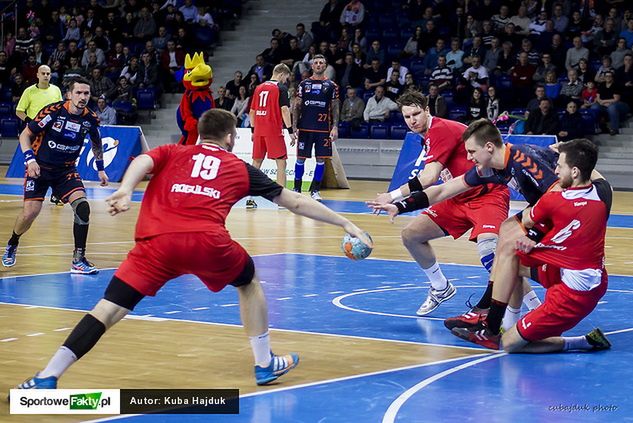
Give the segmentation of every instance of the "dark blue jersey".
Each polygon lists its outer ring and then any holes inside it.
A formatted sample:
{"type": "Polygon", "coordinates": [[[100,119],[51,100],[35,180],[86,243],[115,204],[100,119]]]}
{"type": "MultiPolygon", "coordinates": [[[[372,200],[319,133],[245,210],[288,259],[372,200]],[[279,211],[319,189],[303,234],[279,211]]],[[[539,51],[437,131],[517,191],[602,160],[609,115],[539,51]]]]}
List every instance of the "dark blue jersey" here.
{"type": "Polygon", "coordinates": [[[71,114],[69,110],[71,101],[62,101],[45,106],[32,121],[28,123],[28,128],[36,137],[32,143],[32,147],[38,163],[55,166],[73,166],[81,151],[85,138],[89,135],[96,158],[102,157],[102,147],[100,135],[98,130],[99,120],[95,113],[91,111],[86,107],[80,115],[71,114]]]}
{"type": "Polygon", "coordinates": [[[514,145],[507,143],[506,147],[505,167],[501,169],[487,168],[480,170],[475,166],[465,173],[465,182],[470,186],[476,186],[491,183],[507,185],[521,193],[530,205],[534,205],[558,180],[555,171],[558,158],[558,154],[550,149],[528,144],[514,145]]]}
{"type": "Polygon", "coordinates": [[[297,126],[300,130],[316,132],[324,132],[329,133],[331,129],[332,118],[331,113],[331,105],[333,101],[339,99],[339,94],[338,85],[333,81],[326,79],[307,79],[300,82],[297,94],[301,101],[301,106],[300,114],[297,126]]]}

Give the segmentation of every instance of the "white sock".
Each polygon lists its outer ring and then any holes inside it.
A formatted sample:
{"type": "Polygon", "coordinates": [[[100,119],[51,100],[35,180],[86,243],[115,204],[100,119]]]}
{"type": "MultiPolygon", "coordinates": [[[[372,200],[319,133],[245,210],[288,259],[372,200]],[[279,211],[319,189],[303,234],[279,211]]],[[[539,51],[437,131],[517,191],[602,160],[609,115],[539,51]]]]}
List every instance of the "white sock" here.
{"type": "Polygon", "coordinates": [[[575,337],[563,337],[564,343],[563,351],[576,350],[589,350],[594,347],[590,344],[585,336],[577,336],[575,337]]]}
{"type": "Polygon", "coordinates": [[[44,370],[39,373],[37,377],[44,378],[54,376],[58,378],[75,362],[77,361],[77,357],[71,350],[64,346],[61,346],[51,359],[44,370]]]}
{"type": "Polygon", "coordinates": [[[423,270],[430,281],[433,289],[441,291],[446,289],[448,286],[448,280],[443,274],[437,262],[435,262],[431,267],[427,269],[423,269],[423,270]]]}
{"type": "Polygon", "coordinates": [[[261,367],[267,367],[270,365],[271,357],[271,352],[269,335],[268,331],[263,334],[249,338],[255,361],[255,364],[261,367]]]}
{"type": "Polygon", "coordinates": [[[523,297],[523,304],[525,304],[527,308],[531,311],[535,309],[541,305],[541,302],[536,293],[532,290],[523,297]]]}
{"type": "Polygon", "coordinates": [[[503,318],[501,327],[502,327],[504,331],[507,331],[519,321],[521,309],[519,307],[518,309],[508,306],[506,310],[503,318]]]}

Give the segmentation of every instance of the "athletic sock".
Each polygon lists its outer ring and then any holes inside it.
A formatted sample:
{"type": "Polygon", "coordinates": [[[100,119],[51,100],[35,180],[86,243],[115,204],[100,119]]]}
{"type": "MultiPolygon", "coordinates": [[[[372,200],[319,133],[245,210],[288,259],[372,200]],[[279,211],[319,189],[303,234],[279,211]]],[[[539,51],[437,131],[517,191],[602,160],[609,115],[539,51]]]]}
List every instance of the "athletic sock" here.
{"type": "Polygon", "coordinates": [[[448,286],[448,280],[443,274],[437,262],[435,262],[432,266],[426,269],[422,269],[425,273],[431,283],[432,288],[435,290],[441,291],[445,290],[448,286]]]}
{"type": "Polygon", "coordinates": [[[51,359],[44,370],[39,373],[38,376],[40,378],[45,378],[53,376],[59,378],[73,363],[77,361],[77,356],[68,348],[64,346],[61,346],[51,359]]]}
{"type": "Polygon", "coordinates": [[[507,331],[519,321],[520,317],[521,308],[516,308],[508,306],[505,313],[503,318],[501,327],[502,327],[504,331],[507,331]]]}
{"type": "Polygon", "coordinates": [[[257,336],[249,337],[249,339],[255,360],[255,364],[259,366],[264,368],[270,365],[271,358],[271,354],[269,332],[265,332],[265,333],[257,336]]]}
{"type": "Polygon", "coordinates": [[[503,303],[496,300],[492,299],[490,305],[490,309],[486,320],[487,326],[493,334],[498,334],[500,330],[501,323],[507,307],[507,303],[503,303]]]}
{"type": "Polygon", "coordinates": [[[8,245],[17,246],[19,243],[20,235],[16,234],[13,230],[10,240],[8,241],[8,245]]]}
{"type": "Polygon", "coordinates": [[[585,336],[578,336],[574,337],[563,337],[564,343],[563,351],[576,350],[589,350],[593,348],[593,347],[589,342],[585,336]]]}
{"type": "Polygon", "coordinates": [[[541,302],[536,293],[533,290],[529,292],[523,297],[523,302],[530,311],[535,309],[541,305],[541,302]]]}
{"type": "Polygon", "coordinates": [[[484,309],[490,308],[491,301],[492,299],[493,281],[489,281],[486,290],[476,306],[477,308],[484,309]]]}

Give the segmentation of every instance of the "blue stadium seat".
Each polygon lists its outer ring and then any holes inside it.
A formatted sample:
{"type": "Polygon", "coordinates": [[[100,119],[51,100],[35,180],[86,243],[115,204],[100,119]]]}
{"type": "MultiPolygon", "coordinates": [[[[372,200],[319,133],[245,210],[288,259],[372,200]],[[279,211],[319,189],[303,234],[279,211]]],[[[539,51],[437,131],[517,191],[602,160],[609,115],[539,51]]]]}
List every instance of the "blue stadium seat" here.
{"type": "Polygon", "coordinates": [[[527,109],[525,108],[514,108],[509,111],[509,112],[511,115],[520,116],[524,116],[526,112],[527,109]]]}
{"type": "Polygon", "coordinates": [[[363,124],[356,128],[351,128],[350,138],[363,138],[365,139],[369,137],[369,128],[367,124],[363,124]]]}
{"type": "Polygon", "coordinates": [[[583,121],[583,131],[588,135],[592,135],[596,134],[596,129],[597,123],[594,114],[588,109],[580,109],[579,112],[581,114],[583,121]]]}
{"type": "Polygon", "coordinates": [[[0,120],[0,134],[5,137],[17,137],[19,132],[19,122],[17,118],[6,118],[0,120]]]}
{"type": "Polygon", "coordinates": [[[398,111],[392,111],[387,121],[385,122],[388,124],[397,125],[401,125],[404,121],[404,119],[402,113],[398,111]]]}
{"type": "Polygon", "coordinates": [[[364,102],[365,102],[365,105],[369,99],[374,95],[374,91],[368,90],[364,92],[362,97],[364,102]]]}
{"type": "MultiPolygon", "coordinates": [[[[395,30],[391,29],[389,29],[382,32],[382,39],[383,39],[385,43],[394,43],[398,41],[399,39],[399,32],[395,30]]],[[[392,25],[388,25],[390,26],[384,28],[392,28],[392,25]]]]}
{"type": "Polygon", "coordinates": [[[381,32],[375,29],[370,29],[366,31],[365,35],[368,41],[368,45],[374,41],[375,40],[381,40],[381,32]]]}
{"type": "Polygon", "coordinates": [[[385,124],[372,124],[370,127],[370,138],[375,139],[387,139],[389,135],[389,127],[385,124]]]}
{"type": "Polygon", "coordinates": [[[150,88],[140,89],[136,92],[137,106],[138,110],[154,110],[156,107],[156,98],[154,90],[150,88]]]}
{"type": "Polygon", "coordinates": [[[12,102],[12,95],[11,88],[9,87],[3,87],[0,91],[0,101],[5,102],[12,102]]]}
{"type": "Polygon", "coordinates": [[[13,110],[13,103],[9,102],[0,102],[0,116],[7,117],[11,117],[13,110]]]}
{"type": "Polygon", "coordinates": [[[390,129],[390,137],[393,139],[399,139],[403,140],[405,138],[406,134],[408,131],[408,127],[403,125],[392,125],[390,129]]]}
{"type": "Polygon", "coordinates": [[[349,138],[350,136],[350,131],[351,127],[349,122],[339,122],[338,129],[338,137],[341,138],[349,138]]]}
{"type": "Polygon", "coordinates": [[[462,107],[454,107],[453,109],[449,110],[448,114],[448,118],[451,120],[459,120],[464,117],[466,116],[467,112],[466,113],[466,108],[462,107]]]}

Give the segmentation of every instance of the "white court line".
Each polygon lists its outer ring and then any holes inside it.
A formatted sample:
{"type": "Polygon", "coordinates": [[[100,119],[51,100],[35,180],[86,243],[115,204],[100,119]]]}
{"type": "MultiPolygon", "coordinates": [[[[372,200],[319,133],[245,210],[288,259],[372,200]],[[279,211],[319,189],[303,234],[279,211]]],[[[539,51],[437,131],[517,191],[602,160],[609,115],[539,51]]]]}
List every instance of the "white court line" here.
{"type": "MultiPolygon", "coordinates": [[[[393,343],[399,343],[422,346],[428,346],[448,348],[481,351],[485,349],[478,347],[473,347],[430,343],[382,338],[377,338],[355,335],[346,335],[289,329],[274,328],[277,331],[287,333],[294,333],[310,335],[317,335],[341,338],[375,341],[379,341],[393,343]]],[[[160,318],[132,315],[128,314],[125,319],[147,320],[161,322],[168,321],[177,322],[181,322],[214,326],[219,326],[235,328],[244,328],[240,325],[227,323],[209,322],[186,319],[160,318]]],[[[86,313],[90,310],[85,310],[68,308],[49,306],[39,306],[39,308],[66,311],[86,313]]],[[[9,305],[23,307],[30,307],[30,304],[0,302],[0,305],[9,305]]],[[[274,326],[269,324],[271,328],[274,326]]]]}
{"type": "Polygon", "coordinates": [[[396,416],[402,405],[416,393],[436,381],[457,372],[462,370],[490,360],[505,356],[508,353],[497,353],[492,355],[486,356],[460,365],[446,370],[424,380],[409,389],[402,394],[390,405],[383,418],[382,423],[394,423],[396,416]]]}
{"type": "Polygon", "coordinates": [[[603,333],[606,335],[611,335],[623,333],[632,332],[633,330],[633,328],[626,328],[628,329],[624,329],[613,331],[603,333]]]}
{"type": "MultiPolygon", "coordinates": [[[[58,272],[40,273],[36,274],[20,275],[11,276],[7,276],[0,278],[0,280],[7,279],[21,278],[39,276],[44,276],[60,274],[71,274],[71,272],[69,271],[62,271],[58,272]]],[[[118,268],[99,268],[99,271],[111,270],[115,270],[118,268]]],[[[76,275],[79,276],[95,276],[93,275],[76,275]]],[[[9,304],[11,303],[6,303],[9,304]]],[[[37,307],[39,306],[34,306],[37,307]]]]}
{"type": "MultiPolygon", "coordinates": [[[[312,382],[269,390],[240,395],[240,398],[245,398],[265,395],[315,386],[332,383],[342,382],[367,377],[376,376],[401,371],[427,367],[449,363],[462,360],[489,356],[489,352],[484,354],[472,355],[442,360],[420,364],[401,367],[392,369],[384,370],[337,378],[329,379],[321,381],[312,382]]],[[[104,422],[142,415],[140,414],[132,414],[112,417],[108,417],[94,420],[84,421],[84,423],[89,423],[104,422]]]]}

